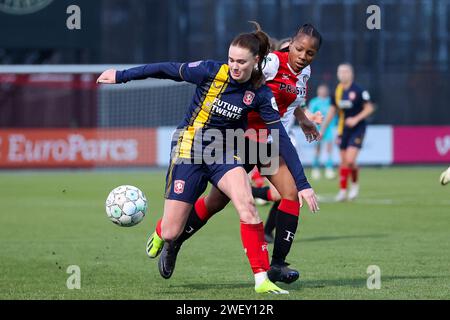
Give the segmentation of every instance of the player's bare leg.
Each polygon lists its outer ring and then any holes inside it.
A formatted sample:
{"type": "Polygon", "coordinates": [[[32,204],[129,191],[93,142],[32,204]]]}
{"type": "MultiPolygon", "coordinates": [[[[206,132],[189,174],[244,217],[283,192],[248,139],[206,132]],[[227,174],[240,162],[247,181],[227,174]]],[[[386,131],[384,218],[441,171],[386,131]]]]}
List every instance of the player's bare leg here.
{"type": "Polygon", "coordinates": [[[332,161],[333,155],[333,143],[331,142],[327,142],[326,145],[327,160],[326,164],[325,175],[326,179],[334,179],[336,175],[333,169],[333,159],[332,161]]]}
{"type": "MultiPolygon", "coordinates": [[[[187,240],[206,224],[210,217],[221,210],[229,203],[230,199],[223,193],[215,187],[213,186],[208,195],[197,200],[194,206],[191,206],[191,209],[182,233],[177,237],[176,242],[179,247],[181,246],[183,242],[187,240]]],[[[164,244],[164,240],[162,240],[161,231],[161,226],[162,218],[157,223],[154,233],[150,237],[147,242],[147,255],[151,258],[156,258],[160,253],[164,244]]]]}
{"type": "Polygon", "coordinates": [[[319,180],[321,176],[320,167],[320,159],[321,143],[319,142],[317,142],[315,149],[314,159],[313,162],[311,174],[311,178],[314,180],[319,180]]]}
{"type": "Polygon", "coordinates": [[[341,165],[339,171],[340,180],[339,185],[340,183],[340,188],[339,192],[335,198],[335,201],[340,202],[346,201],[347,199],[347,191],[348,177],[350,173],[350,170],[346,161],[346,149],[340,151],[340,155],[341,165]]]}
{"type": "Polygon", "coordinates": [[[357,166],[356,161],[360,151],[360,149],[352,146],[348,147],[345,154],[347,167],[350,169],[350,174],[352,183],[349,189],[348,196],[348,200],[352,200],[356,199],[359,193],[358,172],[359,170],[357,166]]]}
{"type": "Polygon", "coordinates": [[[182,233],[189,214],[192,208],[192,204],[176,200],[172,200],[166,199],[164,207],[164,214],[161,223],[161,229],[160,234],[165,243],[161,253],[158,265],[159,270],[162,277],[167,279],[171,277],[174,271],[177,254],[178,254],[179,246],[177,246],[175,241],[181,233],[182,233]]]}
{"type": "Polygon", "coordinates": [[[269,268],[269,260],[267,248],[267,244],[264,239],[263,223],[256,209],[254,199],[251,193],[250,183],[247,175],[245,171],[242,167],[238,167],[227,172],[218,183],[218,187],[224,194],[230,198],[238,213],[241,223],[241,239],[255,278],[255,291],[259,293],[274,293],[283,294],[288,292],[279,288],[268,279],[267,272],[269,268]]]}

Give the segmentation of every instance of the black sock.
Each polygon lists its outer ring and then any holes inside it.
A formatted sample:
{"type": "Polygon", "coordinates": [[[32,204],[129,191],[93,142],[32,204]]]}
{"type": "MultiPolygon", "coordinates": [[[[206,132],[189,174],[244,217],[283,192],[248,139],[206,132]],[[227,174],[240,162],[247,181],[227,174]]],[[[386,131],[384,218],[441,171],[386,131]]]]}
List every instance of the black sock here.
{"type": "Polygon", "coordinates": [[[254,198],[259,198],[267,201],[271,201],[268,198],[268,192],[270,189],[270,187],[262,187],[260,188],[252,187],[252,194],[254,198]]]}
{"type": "Polygon", "coordinates": [[[276,233],[274,243],[274,247],[272,257],[272,265],[282,265],[285,261],[286,257],[288,254],[292,245],[297,228],[298,224],[299,217],[279,210],[277,210],[276,227],[276,233]]]}
{"type": "Polygon", "coordinates": [[[269,212],[267,220],[265,226],[264,230],[265,234],[272,234],[272,233],[276,226],[276,219],[277,215],[278,207],[280,203],[281,202],[277,201],[272,206],[269,212]]]}
{"type": "Polygon", "coordinates": [[[184,229],[180,236],[176,239],[177,244],[181,245],[182,243],[188,239],[204,226],[206,224],[208,220],[204,221],[201,220],[198,216],[195,210],[195,206],[193,206],[191,211],[190,212],[189,216],[184,229]]]}

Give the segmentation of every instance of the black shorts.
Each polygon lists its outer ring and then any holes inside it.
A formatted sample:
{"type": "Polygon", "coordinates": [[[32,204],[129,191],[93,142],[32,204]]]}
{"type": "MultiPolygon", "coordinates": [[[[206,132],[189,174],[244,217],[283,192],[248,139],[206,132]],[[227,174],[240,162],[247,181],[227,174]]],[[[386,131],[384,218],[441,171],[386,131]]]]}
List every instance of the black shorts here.
{"type": "Polygon", "coordinates": [[[340,150],[344,150],[348,148],[349,147],[355,147],[359,149],[361,149],[364,140],[366,128],[365,124],[364,126],[358,126],[354,128],[350,129],[345,128],[343,133],[340,137],[339,135],[340,141],[340,142],[339,146],[340,150]]]}

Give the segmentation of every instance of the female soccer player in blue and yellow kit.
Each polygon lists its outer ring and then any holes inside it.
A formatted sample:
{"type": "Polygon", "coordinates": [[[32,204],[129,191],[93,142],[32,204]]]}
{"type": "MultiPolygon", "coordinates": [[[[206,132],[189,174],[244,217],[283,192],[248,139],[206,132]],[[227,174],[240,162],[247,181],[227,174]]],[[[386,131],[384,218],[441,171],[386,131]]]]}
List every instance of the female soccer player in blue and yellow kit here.
{"type": "MultiPolygon", "coordinates": [[[[303,111],[299,108],[305,100],[307,83],[310,76],[310,65],[319,49],[321,44],[321,36],[312,25],[307,24],[301,27],[290,43],[290,48],[284,52],[279,51],[272,53],[267,56],[263,70],[267,85],[274,95],[283,126],[288,131],[296,117],[301,118],[303,125],[307,120],[311,126],[306,129],[302,128],[309,139],[314,140],[314,136],[319,134],[314,124],[307,119],[303,111]]],[[[302,196],[306,201],[312,212],[316,211],[308,202],[309,190],[304,190],[298,194],[294,180],[286,166],[284,156],[281,155],[279,170],[266,176],[279,193],[281,197],[280,201],[275,203],[272,210],[277,218],[274,224],[277,231],[275,238],[271,264],[268,274],[270,280],[290,283],[298,279],[300,273],[296,270],[289,268],[286,258],[290,251],[298,225],[302,196]]],[[[176,241],[179,245],[205,225],[210,217],[224,208],[229,201],[225,195],[213,187],[208,196],[198,199],[189,217],[185,230],[176,241]]],[[[254,130],[247,135],[247,143],[257,148],[267,148],[270,144],[266,131],[266,125],[258,113],[249,112],[247,127],[254,130]]],[[[147,254],[152,258],[157,256],[162,245],[158,224],[155,232],[148,241],[147,254]]],[[[248,173],[255,167],[265,168],[260,159],[257,163],[245,160],[245,167],[248,173]]],[[[272,158],[278,158],[278,154],[274,154],[272,158]]]]}
{"type": "Polygon", "coordinates": [[[332,107],[327,115],[321,130],[322,136],[337,112],[339,116],[338,127],[338,142],[340,150],[341,163],[340,172],[340,191],[336,197],[336,201],[352,200],[356,198],[359,192],[357,158],[362,147],[366,128],[366,119],[374,112],[374,108],[371,102],[369,93],[354,83],[354,71],[352,65],[345,63],[338,66],[337,76],[339,83],[332,98],[332,107]],[[349,193],[347,189],[348,178],[351,174],[352,183],[349,193]]]}
{"type": "Polygon", "coordinates": [[[159,234],[165,242],[159,262],[159,269],[162,276],[166,278],[171,277],[178,249],[175,241],[182,232],[193,205],[206,188],[208,181],[229,198],[238,212],[241,223],[241,238],[255,277],[255,290],[259,293],[289,293],[278,287],[268,279],[267,274],[269,267],[267,245],[264,241],[263,225],[255,207],[248,178],[239,157],[239,153],[236,146],[224,148],[218,156],[222,160],[211,164],[202,158],[198,159],[195,147],[199,145],[203,152],[208,147],[210,139],[205,138],[211,128],[226,135],[226,129],[244,129],[247,112],[257,111],[265,122],[269,130],[279,130],[279,149],[294,179],[298,192],[310,191],[306,200],[313,210],[317,210],[317,199],[306,178],[299,158],[281,122],[271,90],[263,84],[262,62],[269,51],[269,40],[266,34],[258,28],[256,32],[238,35],[230,45],[228,64],[215,61],[204,61],[193,63],[163,63],[151,64],[123,71],[107,70],[98,79],[98,83],[120,83],[152,77],[191,82],[197,86],[193,99],[174,139],[170,165],[166,179],[166,189],[163,219],[160,226],[159,234]],[[195,140],[200,137],[200,145],[195,140]]]}

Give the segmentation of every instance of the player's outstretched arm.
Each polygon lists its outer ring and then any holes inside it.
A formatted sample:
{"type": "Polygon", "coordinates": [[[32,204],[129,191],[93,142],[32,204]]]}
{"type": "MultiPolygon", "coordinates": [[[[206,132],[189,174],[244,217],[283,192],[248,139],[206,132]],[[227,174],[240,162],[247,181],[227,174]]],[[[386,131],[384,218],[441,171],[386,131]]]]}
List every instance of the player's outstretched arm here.
{"type": "Polygon", "coordinates": [[[304,112],[305,116],[311,121],[318,125],[321,125],[324,119],[324,117],[320,111],[313,113],[307,109],[305,109],[304,112]]]}
{"type": "Polygon", "coordinates": [[[306,114],[301,108],[296,108],[294,112],[294,114],[301,128],[305,135],[307,141],[309,142],[318,141],[320,138],[320,134],[315,125],[306,114]]]}
{"type": "Polygon", "coordinates": [[[110,84],[115,84],[116,82],[116,72],[118,72],[114,69],[108,69],[101,74],[97,80],[97,83],[110,84]]]}
{"type": "Polygon", "coordinates": [[[266,124],[272,133],[274,129],[279,131],[279,149],[281,157],[284,159],[289,170],[294,178],[297,187],[300,205],[303,206],[303,198],[307,203],[310,211],[314,213],[319,211],[318,201],[314,191],[311,187],[304,173],[303,167],[296,150],[280,121],[266,124]]]}

